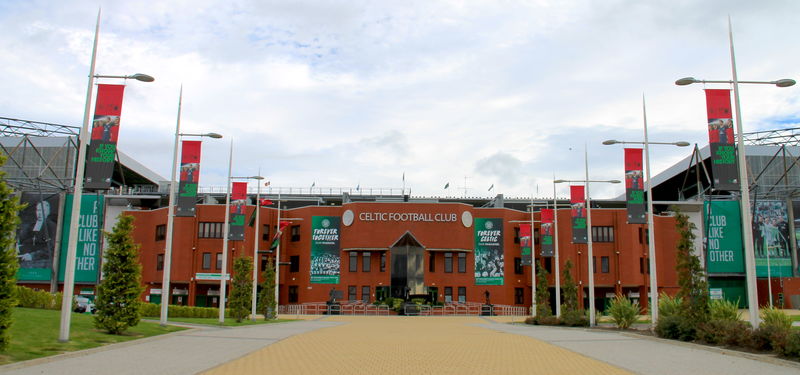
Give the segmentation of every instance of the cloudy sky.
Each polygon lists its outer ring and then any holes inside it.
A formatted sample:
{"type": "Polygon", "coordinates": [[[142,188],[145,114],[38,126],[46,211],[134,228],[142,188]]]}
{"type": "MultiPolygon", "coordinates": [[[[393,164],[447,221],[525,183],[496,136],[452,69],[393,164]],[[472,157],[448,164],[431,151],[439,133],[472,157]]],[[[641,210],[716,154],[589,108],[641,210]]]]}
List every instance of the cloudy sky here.
{"type": "MultiPolygon", "coordinates": [[[[688,141],[702,146],[707,143],[705,103],[702,85],[676,86],[674,80],[687,76],[716,80],[731,80],[727,17],[732,17],[739,80],[800,79],[800,1],[698,0],[643,1],[631,0],[591,1],[350,1],[303,0],[285,1],[1,1],[0,66],[0,116],[78,126],[82,121],[93,34],[98,8],[102,7],[96,74],[146,73],[156,77],[155,83],[128,82],[123,110],[120,149],[162,175],[169,176],[179,91],[183,84],[182,132],[222,132],[226,139],[204,141],[201,186],[225,185],[230,140],[234,147],[234,175],[262,174],[279,187],[401,188],[403,174],[413,196],[463,196],[465,183],[469,196],[552,196],[552,178],[583,179],[583,147],[588,147],[590,179],[622,179],[622,146],[602,146],[603,139],[642,140],[642,99],[645,95],[651,141],[688,141]]],[[[752,85],[741,87],[744,130],[749,131],[800,126],[800,88],[752,85]]],[[[654,174],[691,153],[689,148],[654,146],[652,160],[654,174]]],[[[593,197],[606,198],[623,193],[622,185],[592,185],[593,197]]],[[[566,197],[566,185],[558,193],[566,197]]]]}

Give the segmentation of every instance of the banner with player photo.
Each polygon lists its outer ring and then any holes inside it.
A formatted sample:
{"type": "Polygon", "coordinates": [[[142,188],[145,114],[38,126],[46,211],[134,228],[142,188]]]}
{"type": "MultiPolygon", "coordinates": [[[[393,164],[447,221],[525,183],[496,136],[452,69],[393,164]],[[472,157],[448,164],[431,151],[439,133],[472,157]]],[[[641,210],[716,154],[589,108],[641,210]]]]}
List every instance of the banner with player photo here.
{"type": "Polygon", "coordinates": [[[644,194],[642,166],[642,149],[636,148],[624,148],[624,155],[625,173],[626,195],[627,219],[628,224],[646,224],[646,211],[644,198],[644,194]]]}
{"type": "Polygon", "coordinates": [[[197,191],[200,169],[201,141],[182,141],[180,168],[180,180],[177,201],[177,211],[176,216],[183,217],[194,217],[196,208],[197,196],[197,191]]]}
{"type": "Polygon", "coordinates": [[[755,252],[756,270],[757,277],[768,277],[768,268],[770,277],[792,277],[791,239],[789,235],[788,210],[786,201],[772,200],[760,200],[753,203],[755,207],[753,217],[753,236],[755,252]]]}
{"type": "Polygon", "coordinates": [[[233,182],[232,184],[230,208],[229,227],[229,240],[238,241],[244,240],[245,224],[245,220],[246,216],[245,211],[247,199],[247,182],[233,182]]]}
{"type": "MultiPolygon", "coordinates": [[[[17,256],[19,267],[17,273],[17,281],[50,281],[55,248],[60,198],[59,193],[31,193],[27,192],[21,194],[20,203],[27,205],[23,210],[19,211],[20,223],[17,229],[17,256]]],[[[65,252],[65,248],[60,251],[65,252]]]]}
{"type": "Polygon", "coordinates": [[[738,175],[738,166],[735,146],[732,115],[730,101],[730,89],[705,89],[706,95],[709,141],[711,155],[712,171],[714,186],[716,190],[736,191],[740,190],[738,175]]]}
{"type": "Polygon", "coordinates": [[[503,221],[499,218],[476,218],[474,222],[474,233],[475,279],[475,285],[504,285],[504,261],[503,238],[503,221]]]}
{"type": "Polygon", "coordinates": [[[525,266],[529,266],[533,264],[532,249],[532,235],[531,224],[521,224],[519,230],[519,235],[521,250],[521,265],[525,266]]]}
{"type": "Polygon", "coordinates": [[[572,219],[572,237],[573,235],[572,243],[581,244],[587,243],[588,239],[587,234],[587,218],[586,214],[584,186],[570,186],[570,199],[572,219]]]}
{"type": "Polygon", "coordinates": [[[101,190],[110,189],[116,152],[116,148],[119,131],[124,85],[117,85],[99,84],[90,141],[86,160],[85,183],[84,187],[88,190],[101,190]]]}
{"type": "Polygon", "coordinates": [[[312,216],[311,253],[310,282],[313,284],[338,284],[340,281],[340,217],[336,216],[312,216]]]}
{"type": "Polygon", "coordinates": [[[541,237],[541,257],[550,257],[554,256],[554,209],[542,209],[541,212],[540,239],[541,237]]]}

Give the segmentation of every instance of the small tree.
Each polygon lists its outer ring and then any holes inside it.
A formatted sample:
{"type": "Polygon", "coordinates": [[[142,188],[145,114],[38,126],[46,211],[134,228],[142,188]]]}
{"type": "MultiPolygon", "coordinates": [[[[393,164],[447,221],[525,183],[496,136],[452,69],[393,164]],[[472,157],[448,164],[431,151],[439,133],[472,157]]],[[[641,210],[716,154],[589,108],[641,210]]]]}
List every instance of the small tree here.
{"type": "Polygon", "coordinates": [[[233,267],[233,275],[229,305],[233,317],[240,322],[248,316],[252,302],[252,258],[244,256],[235,259],[233,267]]]}
{"type": "Polygon", "coordinates": [[[572,277],[571,272],[573,266],[571,260],[567,260],[564,267],[563,273],[562,292],[563,292],[565,311],[576,311],[578,308],[578,302],[577,285],[572,277]]]}
{"type": "Polygon", "coordinates": [[[118,221],[111,232],[104,232],[108,244],[102,269],[104,277],[98,286],[96,304],[97,312],[94,318],[95,327],[105,330],[112,334],[120,334],[130,327],[137,325],[140,320],[141,295],[144,290],[141,281],[141,266],[138,260],[138,254],[139,244],[134,243],[132,236],[134,218],[129,215],[123,214],[118,217],[118,221]]]}
{"type": "MultiPolygon", "coordinates": [[[[12,314],[13,308],[16,304],[15,288],[18,265],[14,246],[16,229],[19,223],[18,211],[22,208],[17,197],[13,194],[13,190],[8,187],[5,182],[5,172],[0,171],[0,351],[5,351],[10,343],[9,330],[12,324],[12,314]]],[[[0,153],[0,167],[5,163],[5,157],[0,153]]]]}
{"type": "Polygon", "coordinates": [[[258,297],[258,311],[263,314],[266,320],[275,319],[277,315],[276,312],[275,289],[275,266],[273,258],[269,257],[265,269],[262,274],[264,281],[261,285],[261,290],[258,297]]]}
{"type": "Polygon", "coordinates": [[[550,294],[547,279],[548,272],[542,265],[540,260],[536,263],[538,263],[536,298],[537,307],[536,312],[537,317],[543,317],[552,315],[551,308],[549,302],[550,298],[550,294]]]}
{"type": "Polygon", "coordinates": [[[682,313],[691,323],[698,324],[706,321],[708,317],[709,305],[708,287],[703,268],[698,258],[694,253],[695,225],[688,221],[688,216],[677,210],[676,215],[676,227],[680,235],[677,247],[677,266],[679,290],[676,296],[683,300],[682,313]]]}

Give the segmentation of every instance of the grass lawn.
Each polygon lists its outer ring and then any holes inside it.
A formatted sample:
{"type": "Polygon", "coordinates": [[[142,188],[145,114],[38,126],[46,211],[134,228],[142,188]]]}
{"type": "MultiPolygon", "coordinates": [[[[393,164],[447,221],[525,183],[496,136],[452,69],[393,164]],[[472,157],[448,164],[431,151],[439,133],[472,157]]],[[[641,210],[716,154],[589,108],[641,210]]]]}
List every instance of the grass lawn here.
{"type": "MultiPolygon", "coordinates": [[[[244,320],[240,323],[237,323],[235,319],[226,316],[223,326],[242,326],[277,323],[295,321],[292,319],[278,319],[267,321],[262,318],[258,319],[254,322],[248,319],[244,320]]],[[[218,318],[199,318],[169,317],[168,322],[198,324],[202,325],[219,326],[218,318]]]]}
{"type": "Polygon", "coordinates": [[[141,322],[136,326],[129,329],[122,335],[112,335],[93,328],[93,315],[73,313],[71,320],[70,341],[65,343],[58,342],[60,326],[60,311],[23,308],[15,308],[13,314],[14,321],[10,331],[12,337],[9,349],[5,352],[0,352],[0,365],[74,351],[92,348],[107,344],[127,341],[183,330],[184,328],[172,326],[162,327],[157,323],[141,322]]]}

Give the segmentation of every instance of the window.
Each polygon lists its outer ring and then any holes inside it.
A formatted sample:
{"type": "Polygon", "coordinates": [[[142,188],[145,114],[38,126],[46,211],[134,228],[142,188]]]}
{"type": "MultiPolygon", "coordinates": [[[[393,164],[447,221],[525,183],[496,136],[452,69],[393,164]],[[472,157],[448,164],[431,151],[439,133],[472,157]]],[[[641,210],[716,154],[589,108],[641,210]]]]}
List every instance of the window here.
{"type": "Polygon", "coordinates": [[[371,270],[371,253],[369,252],[364,252],[362,255],[363,259],[362,260],[362,272],[370,272],[371,270]]]}
{"type": "Polygon", "coordinates": [[[519,227],[515,227],[514,230],[514,243],[516,244],[520,244],[520,229],[519,227]]]}
{"type": "Polygon", "coordinates": [[[357,299],[357,294],[356,296],[357,291],[357,287],[355,286],[348,286],[348,300],[351,301],[356,301],[357,299]]]}
{"type": "Polygon", "coordinates": [[[430,252],[429,255],[429,259],[428,263],[429,267],[428,271],[432,273],[435,272],[435,254],[434,252],[430,252]]]}
{"type": "Polygon", "coordinates": [[[607,256],[602,256],[601,259],[601,272],[604,273],[609,273],[609,257],[607,256]]]}
{"type": "Polygon", "coordinates": [[[300,241],[300,226],[298,225],[293,225],[291,228],[291,241],[294,242],[300,241]]]}
{"type": "Polygon", "coordinates": [[[515,288],[514,299],[515,297],[515,304],[524,304],[524,289],[522,288],[515,288]]]}
{"type": "Polygon", "coordinates": [[[299,298],[298,293],[298,286],[289,286],[288,289],[288,302],[290,303],[294,303],[298,302],[299,298]]]}
{"type": "Polygon", "coordinates": [[[300,260],[300,256],[296,255],[292,255],[294,256],[290,256],[290,272],[299,272],[300,269],[299,264],[300,260]]]}
{"type": "Polygon", "coordinates": [[[262,272],[267,268],[267,264],[268,260],[267,255],[261,255],[260,262],[260,271],[262,272]]]}
{"type": "Polygon", "coordinates": [[[466,287],[458,287],[458,302],[463,303],[467,302],[466,301],[466,287]]]}
{"type": "Polygon", "coordinates": [[[206,270],[211,268],[211,253],[205,252],[207,253],[203,253],[202,264],[202,269],[206,270]]]}
{"type": "Polygon", "coordinates": [[[458,253],[458,272],[461,273],[466,273],[466,253],[461,252],[463,253],[458,253]]]}
{"type": "Polygon", "coordinates": [[[157,225],[155,229],[155,241],[160,241],[165,240],[166,236],[166,225],[157,225]]]}
{"type": "Polygon", "coordinates": [[[198,238],[222,238],[223,234],[223,222],[199,222],[198,225],[198,238]]]}
{"type": "Polygon", "coordinates": [[[269,241],[270,239],[269,234],[270,230],[270,226],[268,224],[264,224],[263,227],[262,237],[262,241],[269,241]]]}
{"type": "Polygon", "coordinates": [[[450,303],[452,302],[452,298],[453,288],[451,287],[445,287],[444,290],[444,298],[446,303],[450,303]]]}
{"type": "Polygon", "coordinates": [[[552,273],[552,259],[554,258],[548,257],[544,257],[540,259],[543,259],[544,265],[545,270],[549,273],[552,273]]]}
{"type": "Polygon", "coordinates": [[[159,271],[163,270],[164,266],[164,254],[159,254],[157,255],[156,270],[159,271]]]}
{"type": "Polygon", "coordinates": [[[640,273],[645,273],[649,274],[649,270],[650,271],[648,259],[644,257],[640,257],[640,273]]]}
{"type": "Polygon", "coordinates": [[[216,269],[218,269],[218,270],[222,268],[222,253],[217,253],[216,256],[216,269]]]}
{"type": "Polygon", "coordinates": [[[614,227],[610,226],[594,226],[590,229],[592,229],[592,240],[595,242],[614,242],[614,227]]]}
{"type": "Polygon", "coordinates": [[[352,250],[349,254],[349,272],[357,272],[357,256],[358,256],[357,252],[353,251],[352,250]]]}
{"type": "Polygon", "coordinates": [[[592,259],[592,271],[595,273],[597,273],[597,267],[596,260],[596,256],[593,256],[592,259]]]}
{"type": "Polygon", "coordinates": [[[649,229],[640,227],[639,230],[639,243],[642,243],[649,244],[649,229]]]}
{"type": "Polygon", "coordinates": [[[362,301],[366,303],[369,303],[371,299],[370,292],[370,286],[362,286],[362,301]]]}
{"type": "Polygon", "coordinates": [[[380,265],[380,272],[385,272],[386,270],[386,262],[387,256],[385,252],[383,252],[382,254],[381,252],[380,265]]]}
{"type": "Polygon", "coordinates": [[[451,252],[447,252],[443,255],[445,256],[444,271],[444,272],[448,273],[452,273],[453,271],[453,258],[452,260],[453,255],[451,252]]]}
{"type": "Polygon", "coordinates": [[[515,274],[523,274],[522,261],[522,259],[518,257],[515,257],[514,260],[514,270],[515,274]]]}

